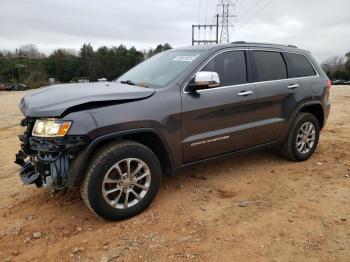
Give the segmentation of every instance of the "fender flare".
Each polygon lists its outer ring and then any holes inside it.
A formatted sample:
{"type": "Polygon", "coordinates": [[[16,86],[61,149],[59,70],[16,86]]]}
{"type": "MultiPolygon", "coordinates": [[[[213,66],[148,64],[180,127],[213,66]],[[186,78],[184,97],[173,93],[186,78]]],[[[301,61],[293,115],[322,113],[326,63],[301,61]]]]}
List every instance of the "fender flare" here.
{"type": "Polygon", "coordinates": [[[140,133],[152,133],[156,135],[160,140],[164,146],[166,150],[170,160],[171,166],[173,166],[173,157],[169,148],[168,144],[164,138],[159,131],[153,128],[139,128],[135,129],[124,130],[103,135],[96,138],[89,143],[86,148],[82,150],[72,162],[69,170],[69,174],[66,183],[66,188],[73,188],[77,186],[81,180],[84,174],[85,169],[87,165],[86,164],[95,149],[102,143],[106,141],[111,140],[118,138],[122,136],[140,133]]]}
{"type": "Polygon", "coordinates": [[[297,116],[297,114],[299,114],[304,107],[315,105],[320,105],[322,108],[324,116],[325,116],[325,108],[323,104],[319,101],[308,101],[303,103],[302,103],[296,108],[290,118],[290,120],[287,127],[287,130],[289,130],[293,124],[297,116]]]}

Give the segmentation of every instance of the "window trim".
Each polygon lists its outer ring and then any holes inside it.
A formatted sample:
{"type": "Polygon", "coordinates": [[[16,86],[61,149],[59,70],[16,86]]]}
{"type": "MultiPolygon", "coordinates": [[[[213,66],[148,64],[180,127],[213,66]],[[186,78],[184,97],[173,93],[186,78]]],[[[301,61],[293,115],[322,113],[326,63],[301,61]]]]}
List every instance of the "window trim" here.
{"type": "Polygon", "coordinates": [[[286,78],[281,78],[269,80],[256,81],[258,80],[258,68],[256,56],[255,52],[267,52],[272,53],[272,51],[258,50],[251,50],[251,55],[253,60],[254,74],[254,78],[255,82],[264,82],[280,80],[284,80],[288,79],[288,69],[286,61],[282,52],[280,51],[275,51],[275,53],[276,53],[281,57],[282,61],[283,64],[285,68],[286,78]]]}
{"type": "MultiPolygon", "coordinates": [[[[245,64],[245,82],[243,83],[230,85],[226,85],[226,86],[241,85],[245,84],[250,83],[249,80],[249,71],[248,60],[250,59],[249,56],[248,52],[247,52],[244,50],[233,50],[235,51],[231,51],[223,52],[219,54],[215,55],[215,57],[212,57],[204,66],[203,68],[196,72],[199,72],[215,59],[215,58],[224,53],[235,52],[241,52],[243,53],[243,57],[245,64]]],[[[206,71],[211,71],[209,70],[203,70],[206,71]]],[[[220,73],[216,72],[217,73],[219,74],[220,73]]],[[[207,89],[212,89],[210,88],[209,88],[207,89]]],[[[203,89],[198,90],[199,91],[203,89]]],[[[221,83],[221,78],[220,81],[221,83]]]]}
{"type": "MultiPolygon", "coordinates": [[[[254,81],[255,79],[254,78],[252,82],[249,82],[244,84],[240,84],[225,86],[213,87],[213,88],[198,90],[199,93],[204,92],[229,88],[240,86],[244,86],[248,85],[266,83],[272,82],[283,81],[291,79],[301,79],[305,78],[318,77],[320,76],[318,71],[315,67],[311,60],[304,54],[299,52],[288,51],[282,50],[278,50],[259,48],[242,48],[238,49],[226,49],[216,53],[209,58],[196,70],[190,75],[189,80],[185,82],[186,83],[182,85],[182,90],[184,94],[188,94],[191,92],[186,91],[186,87],[196,73],[203,69],[208,63],[218,55],[226,52],[239,51],[248,51],[248,58],[246,53],[246,60],[247,74],[248,74],[248,67],[250,66],[255,67],[255,61],[253,66],[252,64],[248,65],[248,61],[250,64],[251,62],[247,60],[251,60],[252,58],[251,59],[252,54],[249,54],[249,51],[261,51],[276,52],[281,53],[282,58],[283,57],[283,53],[288,53],[301,55],[305,57],[309,62],[312,66],[314,70],[316,73],[316,75],[310,76],[298,77],[288,78],[288,69],[286,64],[287,74],[287,78],[283,79],[272,80],[264,81],[254,81]]],[[[248,75],[247,76],[248,79],[248,75]]]]}

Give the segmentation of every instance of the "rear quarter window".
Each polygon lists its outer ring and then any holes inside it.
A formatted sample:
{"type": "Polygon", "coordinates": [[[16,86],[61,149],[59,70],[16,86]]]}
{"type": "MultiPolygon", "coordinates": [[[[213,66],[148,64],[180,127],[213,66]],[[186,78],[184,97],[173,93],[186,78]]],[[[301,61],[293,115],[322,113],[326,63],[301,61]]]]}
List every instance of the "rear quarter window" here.
{"type": "Polygon", "coordinates": [[[286,79],[287,77],[287,72],[286,65],[282,56],[281,53],[272,51],[254,51],[254,56],[256,65],[257,75],[257,81],[268,81],[273,80],[286,79]]]}
{"type": "Polygon", "coordinates": [[[286,58],[287,65],[288,69],[288,74],[289,78],[300,77],[312,76],[316,75],[316,73],[313,67],[309,61],[304,55],[291,53],[283,53],[286,58]]]}

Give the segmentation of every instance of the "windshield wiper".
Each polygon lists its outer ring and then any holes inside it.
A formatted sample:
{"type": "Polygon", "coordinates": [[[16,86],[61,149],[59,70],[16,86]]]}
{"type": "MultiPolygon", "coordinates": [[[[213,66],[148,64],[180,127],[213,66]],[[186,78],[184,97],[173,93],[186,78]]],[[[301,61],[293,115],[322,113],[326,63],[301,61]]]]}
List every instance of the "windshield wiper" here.
{"type": "Polygon", "coordinates": [[[121,80],[120,83],[125,84],[139,86],[148,88],[147,87],[149,86],[142,84],[137,84],[131,80],[121,80]]]}
{"type": "Polygon", "coordinates": [[[121,80],[120,83],[125,84],[132,85],[136,85],[133,81],[129,80],[121,80]]]}

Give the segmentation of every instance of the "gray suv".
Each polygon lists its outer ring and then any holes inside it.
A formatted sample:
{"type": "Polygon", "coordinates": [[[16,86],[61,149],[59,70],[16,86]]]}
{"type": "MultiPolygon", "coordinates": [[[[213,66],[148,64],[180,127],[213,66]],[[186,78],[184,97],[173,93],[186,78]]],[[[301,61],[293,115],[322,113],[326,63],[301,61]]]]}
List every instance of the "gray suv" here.
{"type": "Polygon", "coordinates": [[[25,117],[20,124],[27,129],[21,137],[21,149],[16,156],[16,163],[21,166],[20,176],[24,184],[34,184],[39,187],[52,187],[56,190],[78,187],[87,206],[96,214],[106,219],[117,220],[128,218],[141,212],[152,202],[159,188],[162,174],[169,175],[182,168],[202,161],[268,146],[276,146],[285,158],[294,161],[304,161],[312,155],[318,144],[320,131],[324,126],[330,110],[329,98],[330,80],[308,52],[293,46],[241,42],[225,45],[185,47],[161,53],[136,66],[113,82],[56,85],[40,89],[24,97],[20,103],[20,108],[25,117]]]}

